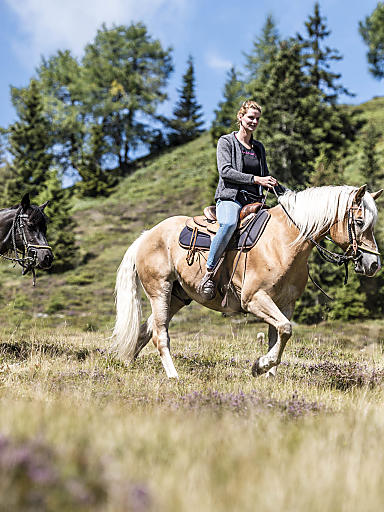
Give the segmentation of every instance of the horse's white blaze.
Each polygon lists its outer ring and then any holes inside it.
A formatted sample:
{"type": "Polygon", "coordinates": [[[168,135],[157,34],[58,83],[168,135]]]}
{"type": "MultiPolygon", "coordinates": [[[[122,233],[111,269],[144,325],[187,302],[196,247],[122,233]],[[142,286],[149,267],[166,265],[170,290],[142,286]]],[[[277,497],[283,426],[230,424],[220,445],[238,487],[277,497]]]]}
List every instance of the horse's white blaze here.
{"type": "Polygon", "coordinates": [[[116,313],[116,318],[114,330],[112,336],[114,342],[111,349],[115,351],[122,357],[132,359],[139,335],[141,318],[142,317],[140,294],[140,281],[136,269],[136,254],[143,235],[141,235],[127,250],[118,270],[115,291],[116,313]]]}

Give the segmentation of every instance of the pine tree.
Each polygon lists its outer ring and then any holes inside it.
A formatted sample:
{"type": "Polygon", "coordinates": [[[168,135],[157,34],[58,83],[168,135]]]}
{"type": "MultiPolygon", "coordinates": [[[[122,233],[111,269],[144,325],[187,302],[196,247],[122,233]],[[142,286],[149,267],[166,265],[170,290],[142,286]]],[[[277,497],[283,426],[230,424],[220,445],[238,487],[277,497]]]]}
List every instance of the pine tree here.
{"type": "Polygon", "coordinates": [[[331,32],[327,27],[326,18],[321,15],[320,10],[320,6],[317,1],[314,6],[314,12],[305,23],[307,33],[307,37],[298,36],[305,44],[306,65],[309,73],[311,83],[324,92],[324,100],[328,103],[335,103],[339,94],[341,93],[350,95],[349,91],[340,84],[335,83],[340,79],[341,75],[330,70],[331,62],[336,61],[340,61],[342,57],[337,50],[323,45],[323,41],[330,36],[331,32]]]}
{"type": "Polygon", "coordinates": [[[192,56],[189,56],[187,63],[187,69],[182,78],[182,88],[178,91],[180,96],[173,113],[173,118],[168,122],[171,129],[169,137],[171,145],[177,145],[195,139],[202,131],[201,127],[205,124],[202,119],[201,105],[197,102],[195,90],[195,76],[192,56]]]}
{"type": "Polygon", "coordinates": [[[308,76],[303,69],[302,46],[294,40],[281,42],[280,48],[274,59],[268,66],[268,78],[260,91],[250,91],[251,97],[257,97],[263,109],[260,125],[256,135],[266,147],[270,171],[276,178],[289,186],[296,188],[305,185],[309,174],[313,171],[316,158],[319,156],[321,142],[324,136],[324,127],[318,123],[322,108],[320,91],[310,82],[308,76]]]}
{"type": "Polygon", "coordinates": [[[212,123],[211,133],[214,146],[216,147],[219,137],[237,129],[237,124],[236,115],[242,103],[245,99],[244,92],[244,86],[243,82],[239,80],[234,67],[233,66],[227,74],[227,80],[225,84],[223,93],[224,99],[218,104],[218,108],[214,111],[215,117],[212,123]]]}
{"type": "Polygon", "coordinates": [[[371,15],[365,18],[364,22],[359,22],[359,32],[369,49],[367,53],[367,57],[369,65],[369,70],[372,75],[379,80],[384,78],[384,3],[379,1],[371,15]]]}
{"type": "Polygon", "coordinates": [[[362,158],[360,164],[360,170],[366,181],[369,190],[372,192],[384,187],[384,173],[379,162],[377,150],[377,145],[381,135],[373,123],[369,123],[364,135],[362,142],[362,158]]]}
{"type": "Polygon", "coordinates": [[[78,192],[81,197],[96,197],[102,195],[106,196],[110,193],[112,186],[116,183],[110,173],[103,171],[102,166],[103,158],[106,152],[103,131],[103,127],[95,123],[91,128],[91,133],[89,142],[89,146],[81,161],[78,165],[78,170],[82,180],[77,183],[76,187],[78,192]]]}
{"type": "Polygon", "coordinates": [[[325,40],[330,36],[331,32],[327,27],[326,18],[321,15],[319,3],[315,2],[313,13],[305,23],[306,36],[297,35],[303,46],[304,68],[308,74],[310,83],[321,92],[323,107],[319,113],[319,118],[317,124],[324,127],[321,143],[321,150],[330,159],[336,159],[340,156],[340,152],[345,150],[347,141],[353,141],[357,131],[357,126],[352,114],[337,104],[340,93],[354,96],[343,86],[339,82],[341,75],[331,70],[332,63],[343,59],[337,50],[327,46],[325,40]]]}
{"type": "MultiPolygon", "coordinates": [[[[368,190],[372,192],[384,188],[384,172],[380,163],[377,147],[380,137],[380,133],[373,123],[369,123],[364,133],[362,141],[362,156],[359,167],[362,174],[368,186],[368,190]]],[[[381,271],[374,279],[370,279],[362,277],[360,279],[361,287],[367,296],[366,305],[369,310],[371,316],[382,318],[384,311],[384,275],[381,271]]],[[[375,236],[378,246],[379,252],[382,252],[384,248],[384,227],[382,222],[378,222],[375,231],[375,236]]],[[[384,201],[383,195],[376,202],[379,212],[383,211],[384,201]]]]}
{"type": "Polygon", "coordinates": [[[344,169],[341,163],[336,163],[328,157],[323,150],[315,162],[315,169],[312,173],[309,178],[309,185],[313,187],[317,187],[331,185],[343,185],[345,182],[345,176],[344,169]]]}
{"type": "Polygon", "coordinates": [[[46,180],[46,188],[38,197],[39,202],[50,201],[45,211],[49,219],[48,226],[48,239],[50,243],[55,257],[51,272],[58,273],[73,268],[78,260],[78,250],[75,239],[75,231],[76,224],[71,214],[71,206],[69,193],[69,189],[63,189],[56,169],[52,169],[47,173],[46,180]]]}
{"type": "Polygon", "coordinates": [[[52,143],[50,126],[43,112],[43,102],[37,80],[31,80],[29,86],[21,91],[12,89],[12,100],[20,119],[9,127],[9,149],[13,158],[11,164],[11,177],[6,181],[3,194],[3,201],[7,204],[18,204],[21,194],[29,192],[32,198],[38,195],[45,186],[46,174],[52,164],[52,143]]]}
{"type": "Polygon", "coordinates": [[[279,51],[279,47],[280,37],[273,17],[270,14],[266,19],[260,37],[256,37],[253,44],[250,54],[245,54],[246,60],[245,66],[247,71],[247,77],[245,87],[246,93],[258,101],[259,92],[270,76],[271,65],[279,51]]]}

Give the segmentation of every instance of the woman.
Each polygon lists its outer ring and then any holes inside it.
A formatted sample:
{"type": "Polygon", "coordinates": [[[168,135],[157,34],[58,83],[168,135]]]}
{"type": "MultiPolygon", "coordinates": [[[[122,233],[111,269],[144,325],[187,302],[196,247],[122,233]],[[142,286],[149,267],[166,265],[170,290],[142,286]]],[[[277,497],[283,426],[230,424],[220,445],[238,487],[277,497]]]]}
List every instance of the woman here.
{"type": "Polygon", "coordinates": [[[217,163],[219,174],[219,182],[215,194],[217,218],[220,225],[219,229],[212,241],[207,262],[207,271],[199,286],[199,291],[208,301],[215,297],[215,284],[213,280],[215,269],[237,226],[241,208],[247,204],[261,201],[263,197],[263,187],[270,188],[278,185],[277,180],[269,174],[264,147],[262,143],[253,139],[252,134],[257,127],[261,116],[261,108],[255,101],[249,100],[243,103],[237,114],[237,120],[240,130],[220,137],[217,147],[217,163]]]}

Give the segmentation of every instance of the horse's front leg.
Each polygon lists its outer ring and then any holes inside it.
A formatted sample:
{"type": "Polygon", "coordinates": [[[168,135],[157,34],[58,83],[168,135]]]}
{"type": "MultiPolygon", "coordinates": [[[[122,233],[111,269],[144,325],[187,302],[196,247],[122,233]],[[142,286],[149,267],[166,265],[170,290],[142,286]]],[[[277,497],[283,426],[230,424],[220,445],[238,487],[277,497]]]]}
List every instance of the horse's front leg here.
{"type": "Polygon", "coordinates": [[[285,316],[266,292],[260,289],[246,305],[246,310],[267,323],[276,330],[276,338],[273,334],[273,330],[270,331],[269,351],[265,356],[261,356],[257,359],[252,368],[252,374],[255,376],[263,374],[275,367],[280,363],[282,354],[286,344],[292,333],[292,328],[290,320],[285,316]]]}

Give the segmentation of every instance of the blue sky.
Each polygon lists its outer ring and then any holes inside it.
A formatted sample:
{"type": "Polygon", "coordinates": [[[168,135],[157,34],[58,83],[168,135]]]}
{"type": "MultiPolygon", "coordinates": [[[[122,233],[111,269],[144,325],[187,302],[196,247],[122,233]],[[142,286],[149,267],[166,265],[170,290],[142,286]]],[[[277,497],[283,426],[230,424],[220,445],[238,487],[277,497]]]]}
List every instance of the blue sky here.
{"type": "MultiPolygon", "coordinates": [[[[211,122],[214,110],[221,98],[227,70],[233,65],[240,70],[244,64],[244,52],[249,52],[255,37],[259,34],[268,14],[273,15],[281,36],[289,36],[304,31],[304,22],[313,11],[314,0],[220,0],[32,0],[0,0],[0,91],[1,97],[0,126],[6,126],[16,118],[10,99],[9,86],[26,86],[42,56],[48,57],[59,49],[70,49],[74,55],[81,56],[85,44],[92,39],[103,22],[109,25],[143,21],[154,38],[159,38],[164,46],[172,46],[175,70],[170,81],[168,89],[170,100],[167,108],[171,111],[178,96],[176,90],[181,84],[181,76],[185,71],[188,55],[192,54],[195,66],[197,99],[202,105],[207,125],[211,122]]],[[[322,15],[327,17],[328,27],[332,33],[328,41],[328,45],[339,50],[344,59],[334,65],[333,70],[342,74],[342,84],[357,95],[353,98],[340,98],[347,103],[360,103],[384,94],[383,84],[369,75],[366,57],[366,47],[358,33],[358,22],[371,13],[377,4],[377,0],[322,0],[320,4],[322,15]]]]}

